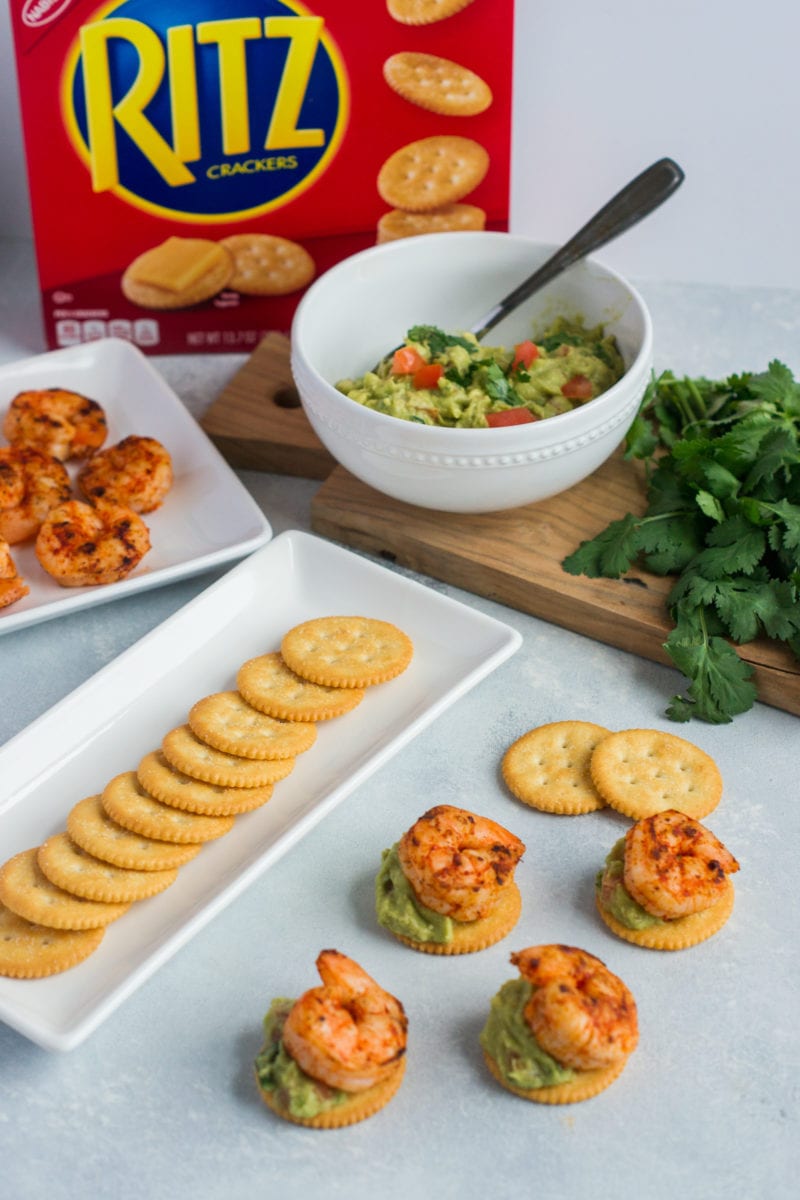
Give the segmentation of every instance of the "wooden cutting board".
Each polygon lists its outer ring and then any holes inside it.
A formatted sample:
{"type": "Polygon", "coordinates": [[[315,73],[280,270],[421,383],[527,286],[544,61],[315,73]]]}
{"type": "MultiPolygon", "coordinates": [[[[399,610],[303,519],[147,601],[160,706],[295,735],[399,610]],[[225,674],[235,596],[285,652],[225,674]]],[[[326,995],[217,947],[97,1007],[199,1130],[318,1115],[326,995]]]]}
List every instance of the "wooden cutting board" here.
{"type": "MultiPolygon", "coordinates": [[[[620,580],[590,579],[565,573],[560,562],[584,540],[595,536],[612,519],[644,509],[645,499],[640,473],[618,454],[580,485],[548,501],[500,513],[469,515],[439,513],[391,500],[356,479],[334,461],[316,437],[299,406],[289,366],[289,341],[282,334],[269,334],[202,418],[201,425],[233,466],[325,480],[311,503],[311,525],[314,532],[593,638],[662,663],[671,663],[662,647],[671,627],[664,603],[672,581],[637,570],[620,580]]],[[[741,656],[752,665],[760,700],[800,716],[800,665],[782,644],[763,640],[740,648],[741,656]]]]}

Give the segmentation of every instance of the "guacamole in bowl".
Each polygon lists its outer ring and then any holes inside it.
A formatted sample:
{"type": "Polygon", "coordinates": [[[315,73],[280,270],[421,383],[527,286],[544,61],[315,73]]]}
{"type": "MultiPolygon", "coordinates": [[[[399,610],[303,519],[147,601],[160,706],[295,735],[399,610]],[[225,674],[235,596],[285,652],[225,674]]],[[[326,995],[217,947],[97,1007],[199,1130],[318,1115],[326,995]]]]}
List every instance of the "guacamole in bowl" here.
{"type": "Polygon", "coordinates": [[[411,327],[402,347],[361,378],[338,380],[335,388],[355,402],[379,412],[419,424],[457,428],[489,428],[534,422],[581,407],[610,388],[625,372],[624,362],[614,337],[606,333],[602,325],[587,329],[581,321],[559,318],[534,339],[522,341],[511,348],[483,345],[470,333],[449,334],[429,324],[411,327]]]}

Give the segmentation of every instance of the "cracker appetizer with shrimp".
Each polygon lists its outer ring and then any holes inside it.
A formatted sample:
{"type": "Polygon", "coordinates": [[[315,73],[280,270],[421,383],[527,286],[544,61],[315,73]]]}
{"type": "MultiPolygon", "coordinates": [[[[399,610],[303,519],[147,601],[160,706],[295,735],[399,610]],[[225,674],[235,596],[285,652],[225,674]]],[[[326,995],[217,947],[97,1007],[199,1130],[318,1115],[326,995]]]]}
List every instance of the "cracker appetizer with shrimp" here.
{"type": "Polygon", "coordinates": [[[492,1000],[489,1015],[479,1037],[486,1065],[496,1080],[515,1095],[534,1102],[557,1105],[583,1101],[603,1091],[618,1077],[638,1043],[638,1021],[636,1003],[627,986],[597,957],[579,948],[554,944],[529,947],[511,955],[511,962],[519,969],[519,977],[506,981],[492,1000]]]}
{"type": "Polygon", "coordinates": [[[738,862],[717,837],[699,822],[674,809],[669,809],[638,821],[613,846],[596,878],[596,903],[601,918],[616,935],[627,941],[649,949],[676,950],[690,947],[714,935],[727,921],[733,909],[734,889],[728,876],[739,869],[738,862]]]}
{"type": "Polygon", "coordinates": [[[393,847],[384,851],[375,884],[377,921],[407,946],[426,953],[448,955],[476,952],[497,943],[515,926],[521,911],[521,895],[512,875],[526,848],[522,840],[490,819],[450,805],[439,805],[425,812],[393,847]]]}
{"type": "Polygon", "coordinates": [[[315,963],[322,982],[296,999],[274,999],[264,1020],[264,1044],[255,1061],[255,1075],[262,1099],[276,1114],[294,1123],[313,1128],[340,1128],[371,1117],[384,1106],[399,1088],[404,1074],[407,1039],[407,1020],[402,1003],[383,989],[356,962],[335,949],[321,951],[315,963]]]}

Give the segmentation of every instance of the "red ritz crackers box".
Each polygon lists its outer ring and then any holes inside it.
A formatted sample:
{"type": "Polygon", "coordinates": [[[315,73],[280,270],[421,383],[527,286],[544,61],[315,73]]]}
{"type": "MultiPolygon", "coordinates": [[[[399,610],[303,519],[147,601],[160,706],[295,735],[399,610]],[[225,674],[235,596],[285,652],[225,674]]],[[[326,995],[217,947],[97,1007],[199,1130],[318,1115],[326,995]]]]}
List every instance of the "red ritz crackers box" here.
{"type": "Polygon", "coordinates": [[[513,0],[308,0],[111,0],[11,0],[36,250],[48,346],[64,347],[110,335],[129,339],[146,353],[248,351],[270,330],[287,331],[304,288],[334,263],[379,241],[440,230],[508,227],[511,126],[513,0]]]}

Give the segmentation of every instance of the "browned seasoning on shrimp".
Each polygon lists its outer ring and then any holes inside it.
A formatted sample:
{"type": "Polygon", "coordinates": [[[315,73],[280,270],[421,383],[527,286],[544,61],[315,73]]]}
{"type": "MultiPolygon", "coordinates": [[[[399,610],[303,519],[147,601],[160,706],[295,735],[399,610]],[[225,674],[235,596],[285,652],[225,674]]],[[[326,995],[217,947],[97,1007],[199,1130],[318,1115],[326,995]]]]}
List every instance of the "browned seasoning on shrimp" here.
{"type": "Polygon", "coordinates": [[[91,503],[103,500],[126,506],[139,513],[151,512],[161,505],[173,482],[172,456],[156,438],[130,435],[116,444],[99,451],[81,468],[77,478],[79,488],[91,503]]]}
{"type": "Polygon", "coordinates": [[[50,511],[70,497],[71,487],[67,470],[57,458],[39,450],[27,447],[0,447],[0,537],[12,545],[30,539],[36,535],[42,522],[50,511]]]}
{"type": "Polygon", "coordinates": [[[60,388],[41,388],[20,392],[12,400],[4,420],[3,430],[11,445],[34,447],[63,461],[87,458],[103,445],[107,436],[107,423],[104,411],[99,403],[76,392],[60,388]]]}
{"type": "Polygon", "coordinates": [[[6,608],[28,594],[29,589],[18,572],[7,541],[0,537],[0,608],[6,608]]]}
{"type": "Polygon", "coordinates": [[[139,563],[150,548],[149,530],[141,517],[126,507],[103,502],[93,506],[78,500],[69,500],[52,511],[43,523],[36,540],[35,549],[40,565],[63,587],[76,587],[114,583],[125,578],[139,563]]]}

